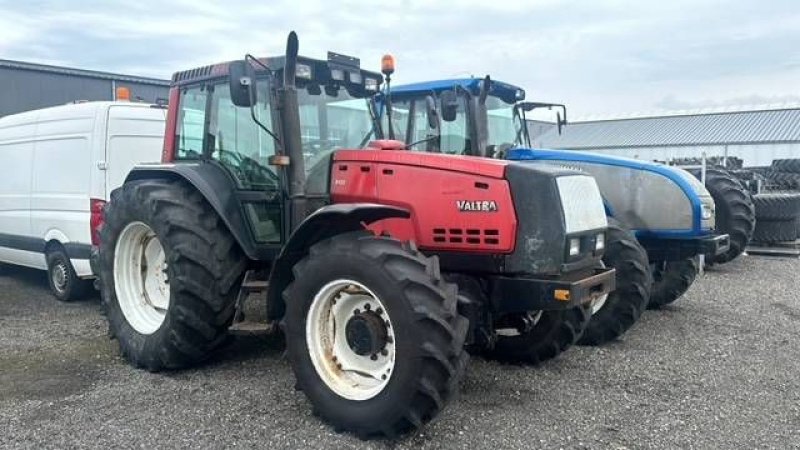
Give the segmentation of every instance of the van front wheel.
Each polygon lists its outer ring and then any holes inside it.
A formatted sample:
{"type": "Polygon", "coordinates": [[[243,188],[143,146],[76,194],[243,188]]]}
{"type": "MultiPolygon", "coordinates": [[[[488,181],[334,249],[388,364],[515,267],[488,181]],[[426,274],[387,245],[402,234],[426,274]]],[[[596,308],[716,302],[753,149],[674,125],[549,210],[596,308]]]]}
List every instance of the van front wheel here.
{"type": "Polygon", "coordinates": [[[91,282],[89,281],[80,279],[76,274],[68,257],[62,249],[58,248],[47,252],[46,257],[48,280],[51,291],[57,300],[67,302],[75,300],[86,296],[91,288],[91,282]]]}

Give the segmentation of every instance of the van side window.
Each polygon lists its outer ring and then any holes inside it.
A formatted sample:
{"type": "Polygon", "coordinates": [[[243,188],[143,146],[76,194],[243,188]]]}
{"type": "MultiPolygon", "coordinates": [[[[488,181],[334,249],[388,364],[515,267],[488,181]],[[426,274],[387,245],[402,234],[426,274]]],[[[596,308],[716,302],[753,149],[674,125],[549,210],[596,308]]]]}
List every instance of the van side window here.
{"type": "Polygon", "coordinates": [[[205,116],[206,104],[208,93],[204,86],[197,86],[184,89],[181,94],[178,122],[177,148],[176,157],[179,159],[196,159],[200,158],[203,152],[203,136],[205,124],[205,116]]]}

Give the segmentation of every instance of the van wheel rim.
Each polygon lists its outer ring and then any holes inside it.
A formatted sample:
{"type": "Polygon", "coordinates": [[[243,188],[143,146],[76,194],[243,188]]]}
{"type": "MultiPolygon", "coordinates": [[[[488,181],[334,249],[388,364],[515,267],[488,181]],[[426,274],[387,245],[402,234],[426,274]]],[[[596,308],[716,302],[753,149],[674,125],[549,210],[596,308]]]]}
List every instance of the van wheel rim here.
{"type": "Polygon", "coordinates": [[[352,280],[340,279],[329,283],[320,289],[313,299],[306,318],[306,340],[311,360],[318,374],[327,387],[340,396],[350,400],[361,401],[369,400],[379,394],[388,384],[395,367],[396,353],[395,334],[387,308],[375,294],[361,283],[352,280]]]}
{"type": "Polygon", "coordinates": [[[164,321],[169,306],[170,294],[166,257],[164,250],[157,236],[149,226],[141,222],[132,222],[125,227],[117,240],[114,258],[114,283],[120,308],[127,322],[139,333],[149,335],[158,330],[164,321]]]}
{"type": "Polygon", "coordinates": [[[68,275],[66,264],[62,261],[58,261],[53,267],[51,271],[51,277],[54,287],[59,293],[63,293],[66,289],[67,285],[68,275]]]}

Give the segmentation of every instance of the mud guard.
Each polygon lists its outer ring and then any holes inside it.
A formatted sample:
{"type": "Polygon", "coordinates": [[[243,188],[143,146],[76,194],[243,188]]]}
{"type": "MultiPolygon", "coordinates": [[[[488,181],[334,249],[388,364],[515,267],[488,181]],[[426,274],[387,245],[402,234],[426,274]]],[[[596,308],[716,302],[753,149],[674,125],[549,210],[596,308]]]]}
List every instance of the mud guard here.
{"type": "Polygon", "coordinates": [[[366,225],[381,220],[391,218],[410,218],[410,211],[398,207],[367,203],[347,203],[330,205],[320,208],[306,218],[294,231],[272,267],[267,295],[267,312],[268,320],[276,320],[281,318],[285,311],[285,305],[282,294],[292,279],[292,267],[307,254],[309,248],[315,243],[342,233],[364,229],[366,225]]]}

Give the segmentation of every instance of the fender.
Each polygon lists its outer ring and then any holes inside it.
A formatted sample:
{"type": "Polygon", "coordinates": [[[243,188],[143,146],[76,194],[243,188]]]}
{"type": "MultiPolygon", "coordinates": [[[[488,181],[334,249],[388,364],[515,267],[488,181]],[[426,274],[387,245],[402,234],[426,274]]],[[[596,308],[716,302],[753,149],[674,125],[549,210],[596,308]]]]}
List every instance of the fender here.
{"type": "Polygon", "coordinates": [[[272,267],[267,295],[267,313],[269,320],[276,320],[281,318],[285,311],[285,304],[282,294],[293,278],[292,269],[308,252],[309,248],[318,242],[339,234],[365,229],[365,225],[381,220],[391,218],[410,218],[410,212],[404,208],[368,203],[341,203],[322,207],[310,215],[295,229],[272,267]]]}
{"type": "Polygon", "coordinates": [[[125,182],[148,179],[183,180],[190,184],[206,199],[222,220],[240,247],[249,258],[255,260],[266,260],[269,256],[264,250],[260,249],[254,240],[242,211],[240,203],[230,186],[235,186],[235,182],[225,170],[213,163],[199,161],[175,164],[145,164],[134,167],[128,175],[125,182]]]}

